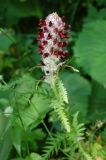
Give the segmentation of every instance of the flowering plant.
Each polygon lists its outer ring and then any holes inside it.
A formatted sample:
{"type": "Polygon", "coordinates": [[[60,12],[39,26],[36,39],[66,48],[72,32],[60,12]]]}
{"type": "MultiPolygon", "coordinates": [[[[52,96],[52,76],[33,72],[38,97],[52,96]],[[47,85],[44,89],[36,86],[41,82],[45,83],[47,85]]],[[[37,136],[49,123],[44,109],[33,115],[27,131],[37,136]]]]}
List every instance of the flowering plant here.
{"type": "Polygon", "coordinates": [[[49,15],[48,15],[46,19],[44,20],[40,20],[39,27],[40,32],[39,32],[38,36],[39,46],[39,51],[42,57],[42,70],[44,71],[46,78],[45,76],[45,80],[49,83],[50,83],[52,76],[55,74],[59,67],[60,66],[62,65],[61,60],[65,58],[68,54],[68,51],[64,48],[67,46],[68,42],[67,43],[68,35],[67,31],[70,30],[71,26],[66,24],[64,21],[64,17],[60,18],[57,14],[58,13],[53,13],[49,15]]]}
{"type": "Polygon", "coordinates": [[[53,13],[49,15],[48,15],[45,20],[40,20],[39,27],[40,32],[38,33],[39,51],[42,57],[42,70],[44,71],[45,77],[45,82],[49,83],[50,84],[52,89],[53,97],[51,100],[51,104],[50,105],[53,110],[53,115],[57,115],[56,119],[58,119],[62,125],[62,129],[66,132],[64,137],[62,133],[60,134],[56,134],[54,138],[50,132],[49,131],[50,138],[47,143],[48,145],[49,143],[49,148],[47,145],[44,151],[44,159],[48,159],[53,152],[56,151],[56,152],[60,149],[63,138],[66,139],[66,143],[72,143],[74,143],[73,144],[75,148],[73,149],[79,149],[80,154],[87,160],[92,160],[91,156],[87,153],[84,150],[81,144],[81,142],[84,138],[84,133],[85,127],[84,129],[84,124],[79,124],[77,119],[78,113],[75,114],[72,119],[69,118],[68,111],[69,109],[67,105],[69,103],[68,100],[67,92],[62,82],[56,74],[58,70],[59,67],[63,64],[62,60],[68,55],[68,51],[66,50],[68,35],[68,31],[70,30],[71,26],[66,24],[64,21],[64,17],[59,17],[57,13],[53,13]],[[69,141],[67,142],[67,137],[69,141]],[[55,147],[54,145],[55,142],[55,147]]]}
{"type": "Polygon", "coordinates": [[[15,1],[12,0],[8,1],[0,1],[1,10],[0,11],[0,93],[0,160],[106,160],[106,35],[104,34],[106,31],[106,18],[105,11],[106,1],[101,1],[97,0],[91,1],[70,0],[66,1],[52,1],[48,0],[44,1],[40,0],[21,0],[15,1]],[[56,13],[51,13],[55,7],[59,12],[67,17],[60,16],[56,13]],[[72,27],[73,28],[65,22],[71,23],[72,27]]]}

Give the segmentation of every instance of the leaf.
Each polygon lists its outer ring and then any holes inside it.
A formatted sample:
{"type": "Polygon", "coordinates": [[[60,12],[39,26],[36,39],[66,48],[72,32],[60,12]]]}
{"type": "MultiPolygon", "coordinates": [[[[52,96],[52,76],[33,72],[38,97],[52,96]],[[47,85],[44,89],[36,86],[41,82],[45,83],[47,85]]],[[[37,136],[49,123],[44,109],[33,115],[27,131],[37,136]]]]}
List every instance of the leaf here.
{"type": "Polygon", "coordinates": [[[10,134],[8,134],[3,141],[0,141],[0,156],[1,160],[8,160],[10,152],[12,148],[12,144],[10,134]]]}
{"type": "Polygon", "coordinates": [[[85,72],[86,73],[90,75],[93,79],[101,83],[101,84],[105,84],[106,82],[106,33],[106,21],[104,20],[95,20],[95,21],[88,23],[85,24],[83,30],[79,35],[78,40],[77,38],[76,44],[74,48],[75,56],[77,56],[77,62],[82,68],[85,72]]]}
{"type": "Polygon", "coordinates": [[[56,119],[59,119],[60,120],[62,124],[64,129],[66,129],[67,132],[70,132],[70,124],[69,120],[65,111],[65,109],[61,104],[61,102],[57,101],[52,101],[51,106],[53,109],[54,107],[54,113],[58,114],[57,115],[56,119]]]}
{"type": "Polygon", "coordinates": [[[0,53],[4,53],[8,51],[10,46],[14,41],[15,43],[15,40],[13,36],[12,30],[8,30],[0,28],[0,53]]]}
{"type": "Polygon", "coordinates": [[[102,6],[100,5],[105,5],[106,7],[106,1],[104,0],[96,0],[98,4],[98,5],[102,6]]]}
{"type": "MultiPolygon", "coordinates": [[[[5,106],[6,107],[10,105],[10,101],[11,103],[11,105],[14,109],[16,105],[18,109],[20,107],[22,109],[21,107],[24,107],[29,102],[30,96],[34,93],[35,89],[35,79],[29,74],[25,74],[23,75],[19,78],[16,79],[18,80],[12,80],[12,81],[7,84],[9,85],[4,85],[0,86],[0,103],[3,103],[4,100],[7,101],[7,106],[5,106]]],[[[4,107],[4,103],[3,105],[4,107]]]]}
{"type": "Polygon", "coordinates": [[[99,10],[95,7],[91,5],[89,5],[88,12],[88,16],[84,18],[84,23],[86,23],[86,22],[90,23],[90,21],[94,21],[94,19],[96,20],[100,20],[98,19],[103,20],[104,19],[105,21],[106,17],[106,8],[103,8],[98,11],[99,10]]]}
{"type": "Polygon", "coordinates": [[[86,122],[87,121],[87,117],[85,116],[87,116],[88,108],[88,99],[91,92],[91,87],[88,81],[86,80],[77,73],[75,73],[65,72],[67,71],[63,72],[61,76],[63,80],[64,85],[66,88],[68,95],[69,102],[69,106],[71,111],[71,114],[79,111],[80,112],[79,115],[80,121],[86,122]]]}
{"type": "Polygon", "coordinates": [[[98,119],[99,121],[99,119],[103,120],[104,119],[105,121],[106,117],[106,90],[105,86],[103,86],[95,81],[93,81],[92,84],[92,92],[89,105],[89,110],[88,115],[91,120],[93,120],[93,121],[98,119]]]}
{"type": "Polygon", "coordinates": [[[9,15],[16,17],[25,17],[34,16],[38,16],[39,18],[43,15],[42,14],[40,7],[39,1],[37,0],[36,1],[32,0],[31,4],[29,1],[27,1],[23,2],[15,0],[11,0],[13,1],[9,3],[7,11],[8,16],[11,16],[9,15]]]}
{"type": "Polygon", "coordinates": [[[34,93],[35,89],[35,79],[29,74],[24,74],[20,79],[15,81],[14,83],[14,81],[9,84],[10,87],[14,89],[11,91],[11,97],[10,95],[13,104],[19,106],[25,106],[29,101],[30,96],[34,93]]]}
{"type": "Polygon", "coordinates": [[[26,160],[22,158],[13,158],[15,159],[10,159],[13,160],[26,160]]]}
{"type": "Polygon", "coordinates": [[[21,155],[21,128],[17,126],[18,127],[12,128],[11,132],[12,138],[12,143],[16,149],[19,155],[21,155]]]}
{"type": "Polygon", "coordinates": [[[77,138],[79,141],[83,139],[84,139],[84,132],[85,128],[83,123],[78,123],[78,114],[80,113],[76,112],[73,116],[73,118],[72,125],[75,133],[73,135],[77,136],[74,138],[76,139],[77,138]]]}
{"type": "Polygon", "coordinates": [[[14,25],[18,26],[18,24],[17,24],[21,18],[35,17],[36,16],[37,18],[41,18],[42,16],[42,5],[41,5],[39,0],[30,0],[32,1],[26,0],[8,0],[10,1],[6,0],[6,1],[1,0],[0,3],[0,18],[1,16],[0,21],[2,22],[3,26],[10,27],[14,25]]]}
{"type": "Polygon", "coordinates": [[[25,159],[26,160],[43,160],[43,159],[39,154],[35,153],[31,153],[29,157],[28,155],[25,159]]]}
{"type": "Polygon", "coordinates": [[[60,79],[57,84],[58,86],[59,94],[60,96],[63,100],[65,102],[68,104],[68,100],[66,88],[65,89],[64,85],[60,79]]]}
{"type": "Polygon", "coordinates": [[[49,99],[45,98],[42,94],[36,93],[35,92],[31,100],[30,101],[30,105],[27,107],[20,111],[20,115],[21,119],[19,117],[18,119],[18,123],[22,126],[24,125],[25,129],[26,128],[30,125],[34,123],[34,126],[36,126],[40,123],[41,123],[44,118],[46,114],[49,110],[50,109],[49,106],[49,99]],[[23,125],[22,124],[23,122],[23,125]]]}
{"type": "Polygon", "coordinates": [[[47,138],[49,139],[46,140],[46,144],[43,150],[43,155],[42,155],[44,159],[44,160],[48,160],[52,154],[53,156],[54,153],[58,153],[59,149],[60,149],[61,145],[64,141],[65,140],[65,136],[66,135],[57,133],[55,136],[55,134],[52,136],[47,138]]]}
{"type": "MultiPolygon", "coordinates": [[[[2,109],[7,106],[9,106],[9,103],[7,99],[5,98],[1,98],[1,94],[0,96],[0,109],[2,109]]],[[[0,111],[0,113],[1,113],[1,112],[0,111]]]]}

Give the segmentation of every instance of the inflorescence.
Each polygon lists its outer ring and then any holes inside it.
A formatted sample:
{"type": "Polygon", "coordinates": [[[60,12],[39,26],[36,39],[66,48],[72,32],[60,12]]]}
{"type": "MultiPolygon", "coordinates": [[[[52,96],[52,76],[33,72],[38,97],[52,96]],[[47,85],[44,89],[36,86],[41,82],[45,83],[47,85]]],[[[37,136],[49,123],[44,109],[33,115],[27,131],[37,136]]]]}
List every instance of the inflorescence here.
{"type": "Polygon", "coordinates": [[[38,34],[38,38],[37,39],[39,43],[39,51],[42,57],[42,70],[43,70],[45,74],[45,78],[46,82],[50,83],[51,79],[51,78],[57,70],[59,65],[60,65],[61,59],[63,59],[68,55],[68,51],[64,48],[67,46],[68,42],[67,43],[68,35],[68,31],[70,30],[71,26],[65,23],[64,20],[66,18],[62,17],[63,18],[59,17],[57,13],[52,13],[47,16],[45,20],[40,20],[39,26],[39,30],[40,30],[38,34]]]}

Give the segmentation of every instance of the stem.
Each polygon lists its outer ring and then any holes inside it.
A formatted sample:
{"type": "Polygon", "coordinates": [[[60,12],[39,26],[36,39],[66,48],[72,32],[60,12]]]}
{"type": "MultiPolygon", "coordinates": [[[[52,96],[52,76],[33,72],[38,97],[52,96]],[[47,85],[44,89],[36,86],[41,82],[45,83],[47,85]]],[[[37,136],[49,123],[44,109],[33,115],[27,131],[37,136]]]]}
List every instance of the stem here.
{"type": "MultiPolygon", "coordinates": [[[[61,111],[66,109],[65,108],[62,103],[60,107],[59,105],[59,115],[60,121],[61,119],[63,123],[62,123],[64,127],[68,134],[69,133],[71,132],[70,125],[69,123],[68,125],[69,120],[67,114],[66,115],[65,111],[61,111]]],[[[73,140],[73,143],[77,143],[79,150],[82,154],[84,156],[85,160],[92,160],[92,159],[89,154],[86,153],[80,143],[81,142],[76,141],[78,140],[73,140]]],[[[57,101],[60,100],[61,97],[58,96],[60,96],[56,87],[56,82],[53,78],[51,85],[51,87],[53,91],[55,97],[57,101]]]]}
{"type": "Polygon", "coordinates": [[[55,80],[53,76],[51,79],[51,87],[56,98],[57,99],[59,99],[59,95],[58,94],[55,83],[56,80],[55,80]]]}
{"type": "Polygon", "coordinates": [[[51,133],[46,125],[44,121],[42,121],[42,123],[47,132],[50,137],[52,137],[51,133]]]}

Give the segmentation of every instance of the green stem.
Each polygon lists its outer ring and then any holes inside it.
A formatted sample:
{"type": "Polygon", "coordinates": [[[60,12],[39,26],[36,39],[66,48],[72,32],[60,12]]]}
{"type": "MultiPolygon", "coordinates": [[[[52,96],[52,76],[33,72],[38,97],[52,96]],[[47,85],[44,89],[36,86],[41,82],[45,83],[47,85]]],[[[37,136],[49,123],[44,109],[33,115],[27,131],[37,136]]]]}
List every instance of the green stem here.
{"type": "MultiPolygon", "coordinates": [[[[82,154],[86,160],[92,160],[92,159],[89,154],[86,153],[80,143],[80,142],[77,141],[72,143],[77,143],[79,150],[82,154]]],[[[61,98],[58,96],[60,96],[58,92],[56,87],[56,83],[54,79],[53,78],[51,85],[51,87],[53,91],[54,95],[57,100],[57,101],[61,98]]],[[[62,118],[64,120],[62,121],[66,123],[63,123],[63,125],[65,129],[68,133],[70,132],[67,128],[67,122],[68,116],[67,115],[62,118]]],[[[61,107],[64,108],[63,106],[60,106],[60,110],[61,112],[61,107]]],[[[62,115],[63,115],[60,111],[61,115],[60,117],[62,117],[62,115]]],[[[64,113],[65,113],[65,112],[64,111],[64,113]]],[[[70,125],[70,124],[69,123],[69,125],[70,125]]]]}
{"type": "Polygon", "coordinates": [[[56,98],[57,99],[59,99],[58,93],[56,87],[56,82],[54,81],[56,81],[53,76],[51,82],[51,87],[56,98]]]}

